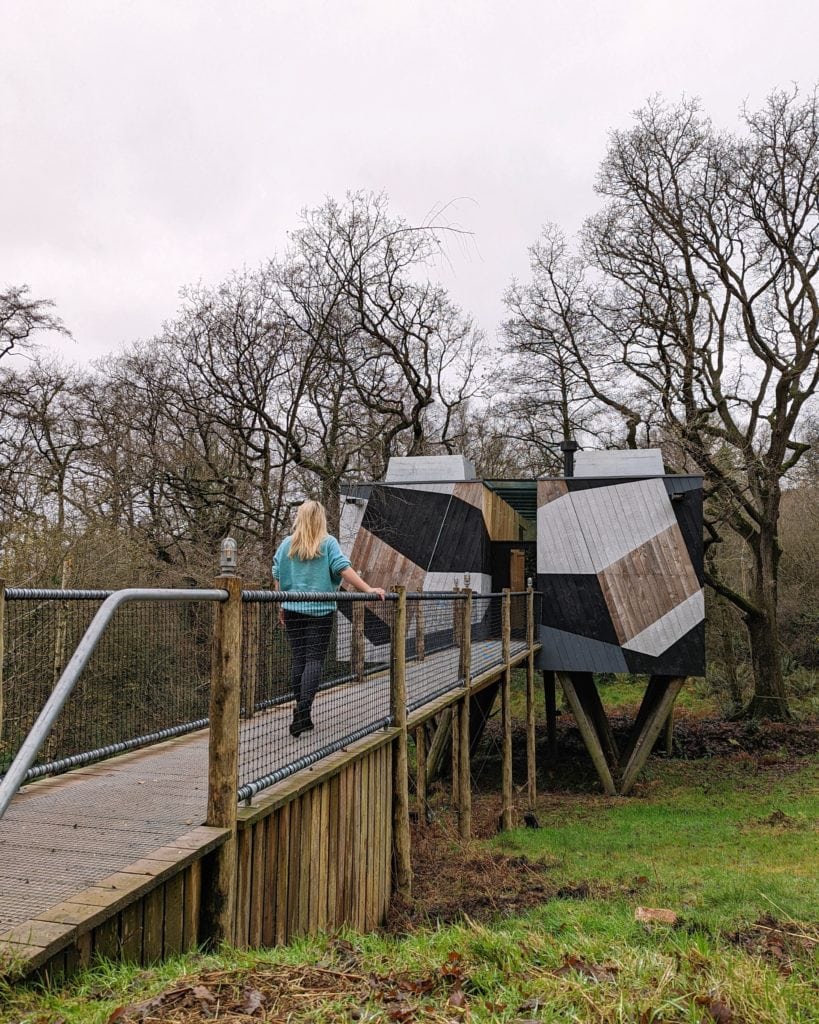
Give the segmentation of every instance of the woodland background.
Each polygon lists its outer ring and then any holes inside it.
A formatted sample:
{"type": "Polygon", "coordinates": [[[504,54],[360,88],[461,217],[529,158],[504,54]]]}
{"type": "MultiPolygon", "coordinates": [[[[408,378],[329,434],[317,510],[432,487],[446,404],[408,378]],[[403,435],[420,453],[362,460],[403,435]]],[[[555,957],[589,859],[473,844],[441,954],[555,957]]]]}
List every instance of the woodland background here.
{"type": "Polygon", "coordinates": [[[256,268],[231,272],[218,287],[182,287],[178,312],[154,337],[135,341],[93,365],[71,363],[69,337],[59,358],[37,346],[44,333],[71,334],[47,297],[32,295],[23,282],[0,282],[0,572],[10,586],[204,585],[214,576],[219,542],[228,531],[239,539],[242,577],[250,584],[268,581],[272,551],[289,527],[293,508],[307,495],[322,499],[336,528],[341,480],[381,478],[390,456],[462,452],[484,478],[527,477],[561,472],[560,441],[574,435],[584,447],[661,446],[668,472],[700,472],[706,477],[709,679],[733,712],[787,719],[792,697],[815,694],[819,657],[819,294],[819,110],[816,93],[773,92],[760,110],[746,112],[741,133],[718,132],[696,102],[649,101],[626,129],[613,132],[596,181],[601,204],[575,240],[548,224],[531,244],[529,279],[508,283],[504,294],[507,316],[500,338],[490,340],[434,279],[461,235],[450,222],[409,224],[391,210],[384,194],[354,193],[302,212],[286,251],[256,268]]]}

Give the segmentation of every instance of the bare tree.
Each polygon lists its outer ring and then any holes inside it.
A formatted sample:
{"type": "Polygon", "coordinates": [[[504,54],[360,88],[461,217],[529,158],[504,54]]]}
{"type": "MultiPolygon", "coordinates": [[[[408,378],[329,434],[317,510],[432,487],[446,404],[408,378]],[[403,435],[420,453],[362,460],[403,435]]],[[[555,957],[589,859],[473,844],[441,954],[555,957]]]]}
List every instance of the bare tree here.
{"type": "Polygon", "coordinates": [[[667,462],[679,470],[700,469],[707,479],[707,544],[719,543],[727,529],[733,531],[747,547],[751,565],[745,590],[710,573],[708,583],[740,610],[748,629],[755,687],[748,714],[778,718],[789,716],[780,657],[778,627],[779,522],[783,482],[811,448],[803,432],[819,383],[819,125],[816,93],[804,98],[795,92],[772,94],[759,112],[744,112],[745,133],[737,136],[717,132],[692,100],[670,107],[656,99],[638,112],[632,129],[614,132],[596,186],[609,203],[584,228],[584,253],[594,274],[582,331],[572,334],[571,347],[590,393],[604,405],[663,439],[667,462]]]}
{"type": "MultiPolygon", "coordinates": [[[[561,230],[555,224],[547,224],[536,243],[529,249],[531,278],[523,284],[514,280],[503,298],[508,314],[502,329],[507,351],[511,356],[508,372],[508,395],[505,405],[505,416],[511,436],[540,456],[539,473],[557,471],[561,465],[560,441],[574,438],[586,445],[617,428],[604,406],[594,395],[586,379],[584,363],[576,354],[584,345],[584,335],[588,325],[588,292],[584,266],[580,258],[572,254],[561,230]]],[[[630,448],[636,446],[636,423],[631,419],[626,440],[630,448]]]]}
{"type": "Polygon", "coordinates": [[[390,214],[385,196],[354,192],[342,205],[330,199],[316,210],[304,212],[302,227],[294,233],[286,283],[291,326],[320,349],[324,361],[338,365],[346,381],[346,402],[367,411],[370,435],[359,438],[362,450],[372,452],[376,440],[380,450],[379,465],[369,467],[378,475],[397,448],[406,455],[453,444],[454,411],[477,391],[476,362],[482,339],[471,320],[454,307],[443,289],[424,278],[441,254],[441,234],[450,228],[428,224],[412,226],[390,214]]]}
{"type": "Polygon", "coordinates": [[[30,298],[28,286],[10,286],[0,293],[0,358],[12,352],[30,349],[34,342],[34,335],[41,331],[50,331],[70,336],[69,332],[59,317],[53,314],[54,303],[49,300],[30,298]]]}

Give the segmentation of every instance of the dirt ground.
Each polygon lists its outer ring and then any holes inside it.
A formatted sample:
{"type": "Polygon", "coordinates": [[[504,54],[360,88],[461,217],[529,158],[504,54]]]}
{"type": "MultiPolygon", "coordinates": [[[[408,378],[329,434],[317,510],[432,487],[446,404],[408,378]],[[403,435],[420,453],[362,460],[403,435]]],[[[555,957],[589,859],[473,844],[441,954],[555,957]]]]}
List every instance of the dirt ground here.
{"type": "MultiPolygon", "coordinates": [[[[252,970],[230,971],[209,970],[152,999],[117,1008],[107,1024],[196,1024],[216,1018],[223,1021],[257,1019],[284,1021],[311,1017],[331,1002],[344,1007],[345,1020],[363,1020],[377,1004],[387,1021],[416,1020],[419,1000],[428,1006],[424,1020],[451,1020],[465,1004],[464,989],[469,987],[459,955],[452,952],[448,962],[433,970],[404,975],[372,973],[363,966],[354,945],[336,938],[321,965],[259,965],[252,970]]],[[[424,825],[414,822],[412,844],[414,874],[412,903],[395,899],[383,931],[399,937],[422,927],[463,921],[488,922],[519,914],[553,899],[569,900],[611,896],[637,896],[649,880],[639,877],[619,887],[581,878],[569,886],[553,878],[555,865],[480,849],[459,843],[451,814],[441,812],[424,825]]],[[[753,759],[775,775],[795,770],[803,757],[819,751],[819,728],[816,723],[756,728],[746,724],[681,716],[675,728],[674,756],[690,759],[720,755],[741,761],[753,759]]],[[[783,976],[789,974],[793,960],[811,953],[819,940],[819,923],[799,928],[766,916],[743,930],[723,935],[724,940],[771,963],[783,976]]],[[[587,793],[590,799],[599,799],[599,786],[570,715],[559,719],[557,768],[550,772],[544,750],[540,752],[542,798],[548,805],[550,787],[557,805],[565,793],[587,793]]],[[[473,835],[482,839],[497,833],[501,803],[497,788],[500,763],[496,723],[490,722],[482,760],[472,766],[480,774],[482,795],[473,796],[473,835]]],[[[521,729],[515,731],[516,779],[525,778],[525,735],[521,729]]],[[[630,719],[626,715],[613,720],[615,735],[625,735],[630,719]]],[[[556,974],[566,970],[600,971],[578,961],[557,969],[556,974]]],[[[447,801],[445,786],[436,797],[442,805],[447,801]]],[[[527,1007],[520,1007],[522,1016],[533,1016],[527,1007]]]]}

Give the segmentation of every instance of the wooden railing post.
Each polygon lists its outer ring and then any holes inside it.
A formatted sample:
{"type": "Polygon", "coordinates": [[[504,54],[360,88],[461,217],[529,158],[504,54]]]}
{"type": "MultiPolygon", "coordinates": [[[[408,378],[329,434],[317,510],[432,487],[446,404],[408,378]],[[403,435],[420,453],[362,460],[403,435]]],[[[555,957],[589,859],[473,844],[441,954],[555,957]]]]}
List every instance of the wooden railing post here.
{"type": "Polygon", "coordinates": [[[527,801],[529,810],[534,810],[537,796],[536,787],[536,739],[535,722],[534,651],[535,626],[534,619],[534,592],[531,578],[527,583],[526,600],[526,639],[527,647],[526,682],[527,786],[527,801]]]}
{"type": "Polygon", "coordinates": [[[230,829],[232,834],[228,841],[214,852],[207,882],[203,887],[202,916],[205,936],[214,943],[234,941],[237,876],[237,843],[236,834],[242,650],[242,614],[241,581],[237,576],[219,576],[214,582],[214,587],[228,591],[228,599],[215,606],[212,647],[212,669],[209,710],[210,724],[207,825],[230,829]]]}
{"type": "Polygon", "coordinates": [[[415,600],[415,617],[416,639],[415,653],[417,662],[423,662],[425,658],[425,611],[424,600],[419,598],[415,600]]]}
{"type": "MultiPolygon", "coordinates": [[[[472,621],[472,589],[466,588],[466,596],[463,602],[463,632],[461,650],[462,675],[464,679],[464,697],[460,704],[458,737],[460,742],[458,765],[460,777],[458,789],[459,793],[458,817],[460,838],[465,841],[471,837],[472,808],[471,793],[470,730],[471,645],[472,621]]],[[[453,732],[453,744],[456,737],[453,732]]]]}
{"type": "Polygon", "coordinates": [[[351,670],[356,682],[363,682],[365,678],[365,605],[363,601],[353,600],[352,605],[351,619],[352,623],[351,648],[351,670]]]}
{"type": "MultiPolygon", "coordinates": [[[[456,598],[452,603],[453,631],[453,645],[460,649],[461,644],[462,622],[462,617],[459,602],[456,598]]],[[[460,593],[460,588],[456,586],[452,590],[456,594],[460,593]]]]}
{"type": "Polygon", "coordinates": [[[502,652],[504,667],[501,689],[502,751],[502,805],[501,824],[504,831],[512,828],[512,738],[511,711],[511,600],[509,588],[504,588],[502,599],[502,652]]]}
{"type": "Polygon", "coordinates": [[[410,843],[408,756],[406,668],[406,643],[407,633],[406,588],[398,585],[394,590],[398,594],[392,633],[390,685],[390,710],[393,726],[399,730],[393,745],[393,825],[394,847],[394,888],[400,895],[408,897],[411,893],[412,875],[410,843]]]}

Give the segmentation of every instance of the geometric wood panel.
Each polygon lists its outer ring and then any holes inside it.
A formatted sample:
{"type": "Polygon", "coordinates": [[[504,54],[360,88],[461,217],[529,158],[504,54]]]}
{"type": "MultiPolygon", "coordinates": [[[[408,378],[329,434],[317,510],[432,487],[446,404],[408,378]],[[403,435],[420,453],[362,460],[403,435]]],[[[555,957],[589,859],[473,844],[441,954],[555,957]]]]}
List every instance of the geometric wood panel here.
{"type": "Polygon", "coordinates": [[[700,591],[700,585],[692,566],[679,528],[676,523],[605,568],[598,575],[619,643],[624,645],[686,600],[700,591]]]}
{"type": "Polygon", "coordinates": [[[350,559],[357,572],[372,585],[382,585],[381,580],[390,585],[399,580],[411,592],[420,591],[423,586],[425,572],[423,568],[362,526],[358,532],[350,555],[350,559]]]}
{"type": "Polygon", "coordinates": [[[542,668],[560,671],[563,657],[572,671],[609,672],[617,662],[630,668],[639,662],[641,671],[674,675],[701,674],[704,660],[703,632],[704,602],[702,587],[702,487],[700,478],[574,478],[538,481],[537,546],[538,588],[542,593],[543,650],[539,661],[542,668]]]}

